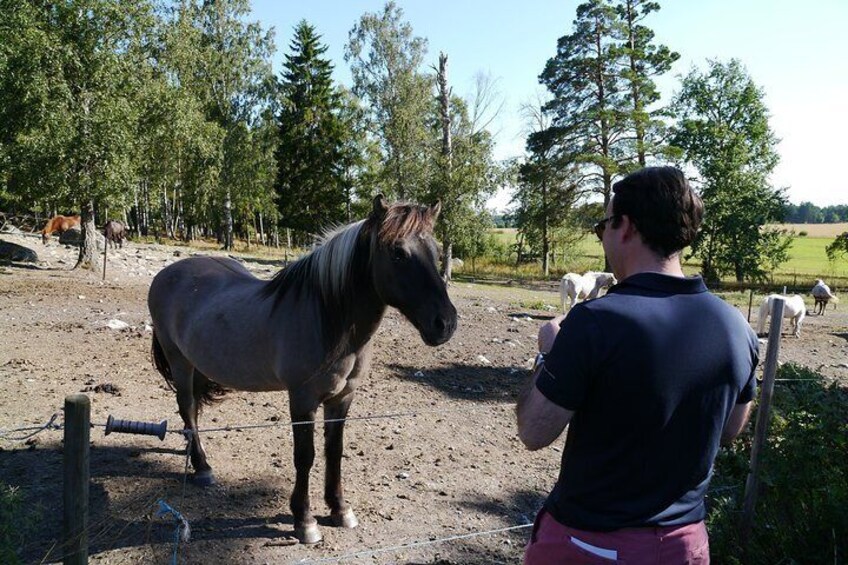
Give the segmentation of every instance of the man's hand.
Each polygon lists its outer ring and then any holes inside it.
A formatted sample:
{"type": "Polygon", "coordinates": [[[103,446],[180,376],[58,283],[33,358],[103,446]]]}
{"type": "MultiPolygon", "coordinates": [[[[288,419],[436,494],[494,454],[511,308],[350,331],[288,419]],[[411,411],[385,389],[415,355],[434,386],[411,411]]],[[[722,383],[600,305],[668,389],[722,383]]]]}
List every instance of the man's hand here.
{"type": "Polygon", "coordinates": [[[552,349],[556,336],[560,329],[560,325],[566,315],[560,315],[542,325],[539,330],[537,343],[539,352],[548,353],[552,349]]]}

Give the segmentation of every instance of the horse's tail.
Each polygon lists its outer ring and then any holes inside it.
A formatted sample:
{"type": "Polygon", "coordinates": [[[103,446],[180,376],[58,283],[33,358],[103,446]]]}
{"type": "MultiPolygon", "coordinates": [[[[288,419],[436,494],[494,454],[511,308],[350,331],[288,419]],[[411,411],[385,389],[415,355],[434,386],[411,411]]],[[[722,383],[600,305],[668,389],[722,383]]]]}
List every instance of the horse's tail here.
{"type": "Polygon", "coordinates": [[[152,334],[152,342],[151,351],[154,365],[158,372],[163,376],[171,390],[176,392],[175,382],[172,375],[169,362],[168,362],[161,345],[154,330],[152,334]]]}
{"type": "Polygon", "coordinates": [[[765,330],[765,324],[768,314],[770,301],[767,296],[763,301],[760,307],[759,312],[758,321],[758,325],[757,334],[763,334],[765,330]]]}
{"type": "MultiPolygon", "coordinates": [[[[216,403],[221,401],[228,390],[217,383],[212,381],[200,373],[195,369],[192,378],[192,391],[197,402],[199,409],[206,405],[216,403]]],[[[154,329],[152,340],[152,345],[151,349],[154,365],[158,371],[164,378],[169,387],[172,391],[177,392],[177,385],[171,371],[170,365],[164,353],[164,351],[156,335],[154,329]]]]}

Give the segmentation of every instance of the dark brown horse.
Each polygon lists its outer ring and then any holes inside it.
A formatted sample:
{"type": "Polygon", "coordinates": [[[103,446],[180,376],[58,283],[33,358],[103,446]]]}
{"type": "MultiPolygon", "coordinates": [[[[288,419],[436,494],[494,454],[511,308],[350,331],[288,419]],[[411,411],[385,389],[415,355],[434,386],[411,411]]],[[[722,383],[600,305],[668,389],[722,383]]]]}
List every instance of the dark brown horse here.
{"type": "Polygon", "coordinates": [[[79,215],[69,216],[57,215],[50,219],[41,231],[43,244],[46,244],[51,234],[58,232],[60,234],[80,225],[81,220],[79,215]]]}
{"type": "Polygon", "coordinates": [[[114,220],[108,220],[104,227],[104,238],[105,236],[107,247],[110,243],[113,248],[117,246],[122,248],[122,244],[126,237],[126,231],[124,226],[121,222],[114,220]]]}
{"type": "MultiPolygon", "coordinates": [[[[296,537],[303,543],[316,543],[322,538],[309,501],[309,474],[314,460],[313,425],[318,407],[323,405],[326,421],[346,418],[358,379],[370,371],[371,341],[389,305],[396,308],[417,328],[424,342],[434,347],[451,339],[458,317],[436,268],[437,248],[431,233],[441,205],[431,207],[403,204],[388,206],[379,195],[368,218],[326,234],[322,246],[277,274],[270,282],[257,279],[235,260],[215,257],[188,258],[163,269],[152,281],[148,299],[154,329],[153,350],[155,365],[176,391],[179,410],[187,429],[193,432],[190,455],[196,484],[212,484],[213,474],[196,430],[199,409],[221,387],[251,391],[289,390],[291,420],[309,424],[293,426],[296,479],[290,502],[296,537]]],[[[326,465],[324,497],[335,525],[355,528],[357,519],[344,499],[341,478],[344,420],[324,424],[326,465]]]]}

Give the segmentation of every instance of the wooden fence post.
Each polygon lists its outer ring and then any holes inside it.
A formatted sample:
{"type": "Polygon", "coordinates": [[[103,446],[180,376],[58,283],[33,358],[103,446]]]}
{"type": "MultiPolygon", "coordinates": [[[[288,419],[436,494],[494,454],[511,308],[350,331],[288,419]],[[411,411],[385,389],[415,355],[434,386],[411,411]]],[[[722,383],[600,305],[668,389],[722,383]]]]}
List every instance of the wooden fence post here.
{"type": "Polygon", "coordinates": [[[64,565],[84,565],[88,563],[88,537],[89,469],[90,411],[90,401],[86,395],[76,394],[65,397],[64,416],[63,479],[63,525],[62,552],[64,565]]]}
{"type": "Polygon", "coordinates": [[[764,368],[764,374],[756,420],[754,440],[752,446],[749,472],[746,482],[740,532],[740,539],[744,549],[746,550],[753,522],[754,511],[759,483],[759,470],[761,453],[765,446],[767,435],[771,404],[776,374],[785,300],[776,297],[772,302],[772,306],[766,357],[764,368]]]}
{"type": "Polygon", "coordinates": [[[755,289],[751,288],[750,291],[747,320],[750,324],[751,319],[752,307],[753,302],[754,290],[755,289]]]}

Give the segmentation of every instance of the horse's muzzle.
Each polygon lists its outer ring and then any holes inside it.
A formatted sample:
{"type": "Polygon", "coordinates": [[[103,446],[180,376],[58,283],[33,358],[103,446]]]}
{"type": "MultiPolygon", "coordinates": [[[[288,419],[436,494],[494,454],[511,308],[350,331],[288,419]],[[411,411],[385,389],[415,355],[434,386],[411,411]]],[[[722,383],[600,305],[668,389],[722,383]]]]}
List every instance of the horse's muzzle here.
{"type": "Polygon", "coordinates": [[[454,306],[450,304],[446,311],[438,313],[429,320],[426,324],[422,324],[419,329],[422,338],[425,343],[430,346],[438,346],[448,341],[453,335],[457,326],[457,313],[454,306]]]}

